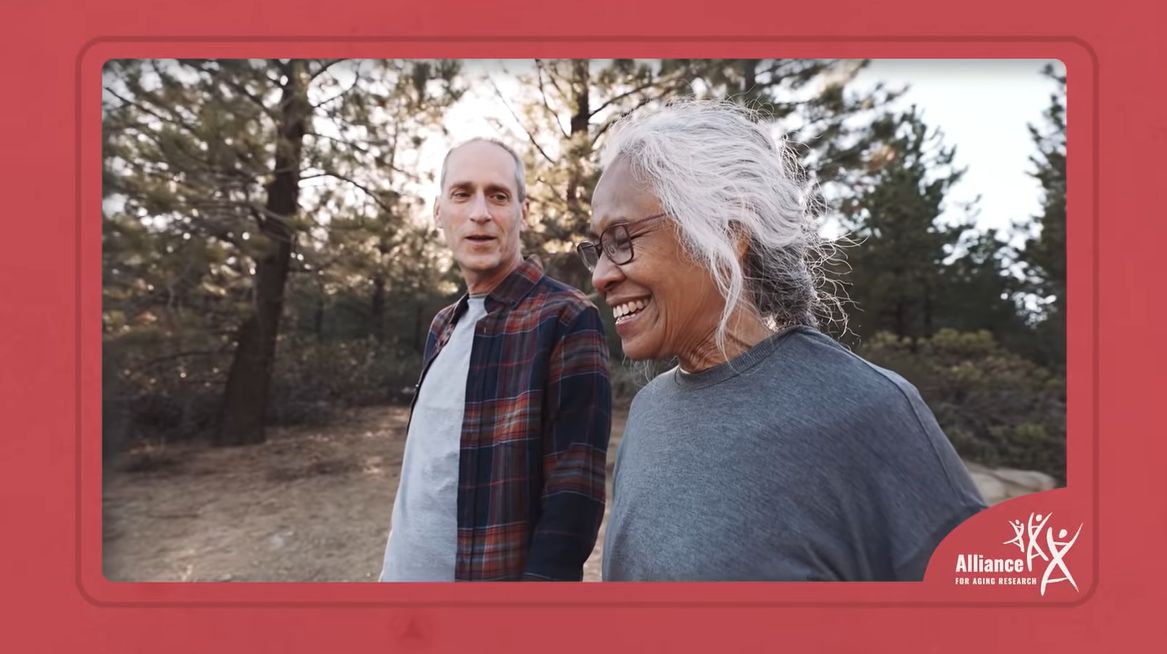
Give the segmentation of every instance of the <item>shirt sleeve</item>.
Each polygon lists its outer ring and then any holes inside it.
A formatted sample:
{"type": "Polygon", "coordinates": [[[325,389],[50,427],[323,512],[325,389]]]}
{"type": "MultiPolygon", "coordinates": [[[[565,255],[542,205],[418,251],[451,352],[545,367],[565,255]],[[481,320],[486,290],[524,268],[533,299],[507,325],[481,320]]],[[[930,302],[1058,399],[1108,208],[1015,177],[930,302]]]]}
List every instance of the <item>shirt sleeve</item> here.
{"type": "Polygon", "coordinates": [[[524,580],[581,580],[585,562],[593,550],[604,511],[606,459],[611,420],[611,393],[608,369],[608,348],[598,310],[589,303],[564,330],[550,357],[544,434],[544,474],[540,516],[534,527],[523,576],[524,580]]]}

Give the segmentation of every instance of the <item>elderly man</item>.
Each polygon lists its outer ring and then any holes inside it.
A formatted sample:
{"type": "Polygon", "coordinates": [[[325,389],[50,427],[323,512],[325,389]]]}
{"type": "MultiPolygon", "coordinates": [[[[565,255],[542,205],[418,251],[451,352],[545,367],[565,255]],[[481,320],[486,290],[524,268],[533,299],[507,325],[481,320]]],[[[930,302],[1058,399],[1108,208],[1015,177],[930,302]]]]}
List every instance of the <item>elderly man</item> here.
{"type": "Polygon", "coordinates": [[[599,313],[581,292],[544,275],[538,260],[520,255],[520,235],[528,210],[522,164],[513,150],[498,142],[476,139],[449,150],[443,165],[434,215],[465,281],[468,293],[435,315],[425,346],[423,368],[411,412],[399,489],[394,504],[381,579],[385,581],[494,580],[581,580],[583,564],[593,549],[604,509],[605,461],[610,425],[610,387],[607,370],[607,346],[599,313]]]}
{"type": "Polygon", "coordinates": [[[594,240],[578,247],[595,285],[612,309],[625,355],[636,360],[676,360],[678,366],[652,380],[632,401],[615,470],[612,513],[605,533],[604,580],[920,580],[935,546],[953,528],[984,505],[966,470],[915,388],[898,375],[868,363],[816,329],[817,320],[839,306],[822,288],[821,261],[829,249],[820,239],[798,178],[771,137],[746,111],[729,104],[688,102],[633,116],[609,137],[602,157],[604,172],[592,196],[594,240]]]}

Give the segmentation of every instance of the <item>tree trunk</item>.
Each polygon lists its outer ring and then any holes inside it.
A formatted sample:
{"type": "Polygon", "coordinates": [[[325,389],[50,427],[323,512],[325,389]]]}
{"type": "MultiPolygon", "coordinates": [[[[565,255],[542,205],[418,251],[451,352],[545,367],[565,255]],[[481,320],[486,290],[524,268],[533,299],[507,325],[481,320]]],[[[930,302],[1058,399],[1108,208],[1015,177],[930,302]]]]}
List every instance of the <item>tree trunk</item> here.
{"type": "Polygon", "coordinates": [[[590,117],[591,117],[589,91],[590,93],[590,60],[576,60],[573,64],[573,84],[575,109],[570,122],[570,133],[573,138],[578,134],[588,132],[590,117]]]}
{"type": "Polygon", "coordinates": [[[741,60],[742,72],[742,81],[741,94],[743,99],[748,103],[757,99],[758,95],[757,84],[757,68],[760,60],[741,60]]]}
{"type": "Polygon", "coordinates": [[[587,224],[581,205],[580,188],[583,184],[579,162],[584,161],[590,154],[589,125],[591,116],[590,103],[590,60],[576,60],[572,65],[571,89],[574,95],[572,101],[574,108],[570,121],[570,136],[567,144],[567,159],[574,162],[569,168],[567,183],[565,189],[565,201],[568,213],[576,223],[571,230],[582,233],[587,224]]]}
{"type": "Polygon", "coordinates": [[[241,445],[262,443],[265,439],[264,422],[274,364],[279,324],[295,232],[290,222],[297,209],[302,144],[311,108],[307,98],[305,69],[303,61],[290,61],[285,67],[286,78],[279,107],[280,117],[272,181],[267,186],[266,210],[260,224],[261,255],[257,256],[252,311],[239,328],[235,353],[228,375],[219,422],[214,441],[216,445],[241,445]]]}

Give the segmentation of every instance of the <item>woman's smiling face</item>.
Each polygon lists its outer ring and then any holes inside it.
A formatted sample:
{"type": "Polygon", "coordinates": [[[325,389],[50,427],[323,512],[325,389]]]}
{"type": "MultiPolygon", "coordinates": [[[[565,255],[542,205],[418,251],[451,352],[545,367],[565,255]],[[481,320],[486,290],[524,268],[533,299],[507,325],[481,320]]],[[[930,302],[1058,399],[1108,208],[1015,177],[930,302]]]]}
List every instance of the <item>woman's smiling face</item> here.
{"type": "Polygon", "coordinates": [[[596,235],[617,224],[625,224],[633,243],[634,258],[619,267],[602,254],[592,275],[593,283],[617,317],[616,326],[625,355],[634,360],[679,358],[683,369],[694,371],[709,367],[714,361],[708,359],[716,353],[715,335],[724,300],[710,272],[689,257],[681,244],[675,219],[669,215],[659,220],[643,220],[664,211],[660,202],[648,186],[636,179],[627,159],[617,158],[602,175],[592,196],[592,230],[596,235]]]}

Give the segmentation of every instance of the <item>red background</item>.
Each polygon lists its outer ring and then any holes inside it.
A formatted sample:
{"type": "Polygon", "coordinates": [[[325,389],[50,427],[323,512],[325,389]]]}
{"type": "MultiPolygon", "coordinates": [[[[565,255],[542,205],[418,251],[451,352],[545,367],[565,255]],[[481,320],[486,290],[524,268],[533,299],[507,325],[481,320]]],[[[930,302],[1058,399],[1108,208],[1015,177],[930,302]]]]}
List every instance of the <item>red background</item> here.
{"type": "Polygon", "coordinates": [[[897,8],[850,2],[779,7],[675,2],[639,5],[601,0],[578,6],[537,3],[428,3],[410,8],[378,3],[286,1],[265,9],[252,2],[104,2],[100,8],[57,0],[18,2],[0,8],[0,61],[4,62],[0,180],[5,201],[0,238],[0,412],[6,423],[0,447],[0,616],[0,642],[7,651],[188,651],[266,649],[284,651],[446,650],[454,648],[588,650],[603,648],[694,651],[800,647],[845,651],[880,643],[908,651],[1157,649],[1167,642],[1161,557],[1167,544],[1167,512],[1157,464],[1164,459],[1163,412],[1164,310],[1148,293],[1157,280],[1156,256],[1167,234],[1156,200],[1162,193],[1160,154],[1167,144],[1162,108],[1165,49],[1155,32],[1167,19],[1164,8],[1105,12],[1049,2],[1031,6],[993,0],[939,11],[924,0],[898,1],[897,8]],[[490,585],[387,586],[376,584],[109,584],[100,575],[100,236],[99,67],[107,57],[195,56],[556,57],[566,56],[987,57],[1059,57],[1069,72],[1069,488],[1008,503],[974,518],[942,545],[924,584],[490,585]],[[1043,599],[1031,588],[971,593],[952,588],[950,566],[954,551],[1006,557],[1007,520],[1052,509],[1060,527],[1084,523],[1083,536],[1067,559],[1082,591],[1076,595],[1061,585],[1043,599]]]}

